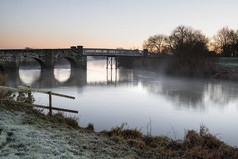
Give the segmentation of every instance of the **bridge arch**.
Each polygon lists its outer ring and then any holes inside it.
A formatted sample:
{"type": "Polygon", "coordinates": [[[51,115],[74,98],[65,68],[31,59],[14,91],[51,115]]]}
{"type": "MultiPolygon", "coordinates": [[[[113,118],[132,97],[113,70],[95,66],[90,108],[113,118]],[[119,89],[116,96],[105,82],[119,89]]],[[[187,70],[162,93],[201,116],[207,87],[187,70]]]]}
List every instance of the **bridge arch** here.
{"type": "Polygon", "coordinates": [[[43,60],[39,58],[33,57],[26,57],[28,58],[24,58],[24,59],[20,61],[19,66],[20,69],[21,64],[25,63],[23,62],[28,62],[34,60],[38,62],[41,68],[41,70],[46,69],[47,68],[47,64],[46,66],[45,62],[43,62],[43,60]]]}
{"type": "Polygon", "coordinates": [[[63,59],[66,59],[70,64],[70,68],[73,69],[77,67],[77,63],[76,60],[71,57],[65,56],[61,56],[63,57],[59,57],[55,60],[54,65],[54,67],[56,63],[63,59]]]}

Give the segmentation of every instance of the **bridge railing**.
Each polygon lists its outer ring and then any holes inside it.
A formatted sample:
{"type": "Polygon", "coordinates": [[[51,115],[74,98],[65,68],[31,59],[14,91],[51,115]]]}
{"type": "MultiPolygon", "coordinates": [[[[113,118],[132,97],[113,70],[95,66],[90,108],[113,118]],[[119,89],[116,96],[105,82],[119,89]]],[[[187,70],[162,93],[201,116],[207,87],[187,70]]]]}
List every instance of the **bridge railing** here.
{"type": "Polygon", "coordinates": [[[116,49],[92,49],[88,48],[90,49],[83,49],[83,54],[87,55],[88,54],[103,54],[107,55],[105,54],[112,55],[133,55],[131,56],[136,55],[141,55],[141,56],[143,55],[143,51],[139,50],[132,50],[116,49]]]}

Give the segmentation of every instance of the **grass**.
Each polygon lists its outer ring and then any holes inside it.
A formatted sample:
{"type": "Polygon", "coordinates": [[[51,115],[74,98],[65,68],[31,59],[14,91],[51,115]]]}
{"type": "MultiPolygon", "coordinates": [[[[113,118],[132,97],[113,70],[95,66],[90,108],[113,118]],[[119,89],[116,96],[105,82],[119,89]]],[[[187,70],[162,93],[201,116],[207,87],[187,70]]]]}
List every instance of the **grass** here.
{"type": "MultiPolygon", "coordinates": [[[[52,116],[48,114],[44,114],[42,110],[31,107],[20,105],[22,106],[12,104],[10,101],[9,101],[3,100],[5,101],[1,101],[0,111],[2,109],[6,109],[10,111],[22,111],[28,114],[30,114],[36,117],[37,118],[45,120],[50,122],[54,124],[64,124],[72,128],[76,129],[80,128],[78,124],[78,119],[73,117],[68,117],[61,112],[56,113],[52,115],[52,116]]],[[[34,124],[34,121],[27,120],[22,123],[24,124],[34,124]]]]}
{"type": "Polygon", "coordinates": [[[232,147],[226,144],[218,139],[214,135],[210,134],[207,128],[202,125],[199,132],[193,131],[195,130],[190,130],[186,132],[184,140],[173,140],[169,138],[164,136],[160,136],[154,137],[148,135],[144,135],[139,131],[135,129],[124,129],[124,126],[114,128],[109,131],[103,131],[102,133],[106,135],[116,142],[119,143],[125,142],[130,145],[133,149],[135,149],[138,154],[147,157],[149,156],[153,158],[189,158],[220,159],[225,158],[229,159],[238,158],[238,150],[236,147],[232,147]]]}
{"type": "Polygon", "coordinates": [[[101,132],[109,136],[110,137],[121,137],[125,139],[138,139],[142,138],[142,133],[136,129],[124,129],[124,128],[126,125],[126,123],[122,123],[120,127],[113,128],[111,131],[105,131],[101,132]]]}
{"type": "Polygon", "coordinates": [[[57,112],[59,113],[53,114],[53,116],[49,119],[53,119],[54,122],[62,122],[69,126],[73,128],[77,128],[75,129],[79,128],[78,121],[78,119],[73,117],[69,117],[65,116],[62,112],[57,112]]]}

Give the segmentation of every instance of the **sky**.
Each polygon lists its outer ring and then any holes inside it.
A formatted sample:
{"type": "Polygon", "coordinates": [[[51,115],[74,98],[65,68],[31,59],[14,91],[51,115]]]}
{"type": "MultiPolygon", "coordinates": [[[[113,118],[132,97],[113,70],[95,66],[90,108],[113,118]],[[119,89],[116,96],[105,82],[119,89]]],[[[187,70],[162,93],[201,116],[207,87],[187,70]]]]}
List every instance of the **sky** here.
{"type": "Polygon", "coordinates": [[[22,49],[26,47],[35,48],[68,48],[72,46],[82,45],[85,48],[116,48],[121,47],[127,49],[137,48],[142,49],[143,40],[147,40],[149,36],[157,34],[164,34],[169,35],[177,26],[181,25],[190,26],[201,31],[209,37],[215,35],[220,28],[227,26],[232,29],[238,29],[238,0],[0,0],[0,49],[22,49]]]}

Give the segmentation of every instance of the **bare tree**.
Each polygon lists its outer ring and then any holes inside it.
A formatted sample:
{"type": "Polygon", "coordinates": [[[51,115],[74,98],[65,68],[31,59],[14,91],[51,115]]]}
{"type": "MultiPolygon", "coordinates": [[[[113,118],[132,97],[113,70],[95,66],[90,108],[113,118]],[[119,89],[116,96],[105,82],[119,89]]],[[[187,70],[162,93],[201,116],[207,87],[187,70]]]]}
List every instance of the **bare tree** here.
{"type": "Polygon", "coordinates": [[[161,53],[162,52],[172,53],[174,55],[169,57],[169,61],[166,69],[167,73],[190,76],[209,76],[215,72],[216,66],[215,62],[210,58],[206,58],[208,55],[208,38],[198,30],[193,29],[192,27],[183,26],[179,26],[173,30],[170,36],[167,36],[160,34],[149,37],[144,43],[143,48],[147,49],[151,52],[161,53]]]}
{"type": "MultiPolygon", "coordinates": [[[[207,51],[207,46],[208,40],[205,35],[204,36],[201,32],[190,27],[182,26],[178,26],[178,27],[174,29],[172,33],[166,40],[169,45],[170,48],[175,55],[182,53],[179,51],[187,49],[193,50],[193,52],[202,52],[200,53],[207,51]]],[[[191,51],[190,53],[192,53],[191,51]]]]}
{"type": "Polygon", "coordinates": [[[190,76],[197,76],[201,75],[201,76],[205,75],[208,71],[212,70],[210,66],[211,66],[205,58],[208,51],[208,47],[207,46],[208,42],[208,38],[199,31],[187,26],[179,26],[173,30],[171,34],[166,40],[174,56],[173,60],[172,60],[169,68],[168,69],[169,72],[173,73],[182,74],[190,76]]]}
{"type": "Polygon", "coordinates": [[[219,52],[224,56],[230,57],[231,56],[236,56],[236,51],[238,48],[238,31],[234,31],[234,30],[227,28],[229,27],[224,27],[218,31],[217,35],[214,36],[215,43],[213,44],[215,45],[219,48],[219,52]]]}
{"type": "Polygon", "coordinates": [[[144,41],[143,45],[143,49],[148,49],[149,52],[160,53],[162,52],[165,45],[165,42],[166,36],[162,34],[156,34],[158,35],[151,36],[145,41],[144,41]]]}
{"type": "Polygon", "coordinates": [[[227,27],[223,27],[225,28],[220,29],[214,39],[215,39],[215,41],[221,49],[224,48],[225,45],[229,43],[230,40],[229,39],[230,34],[231,30],[227,27]]]}
{"type": "Polygon", "coordinates": [[[237,56],[238,48],[238,30],[236,31],[232,30],[230,33],[230,42],[231,40],[230,47],[231,54],[234,58],[235,57],[237,56]]]}

